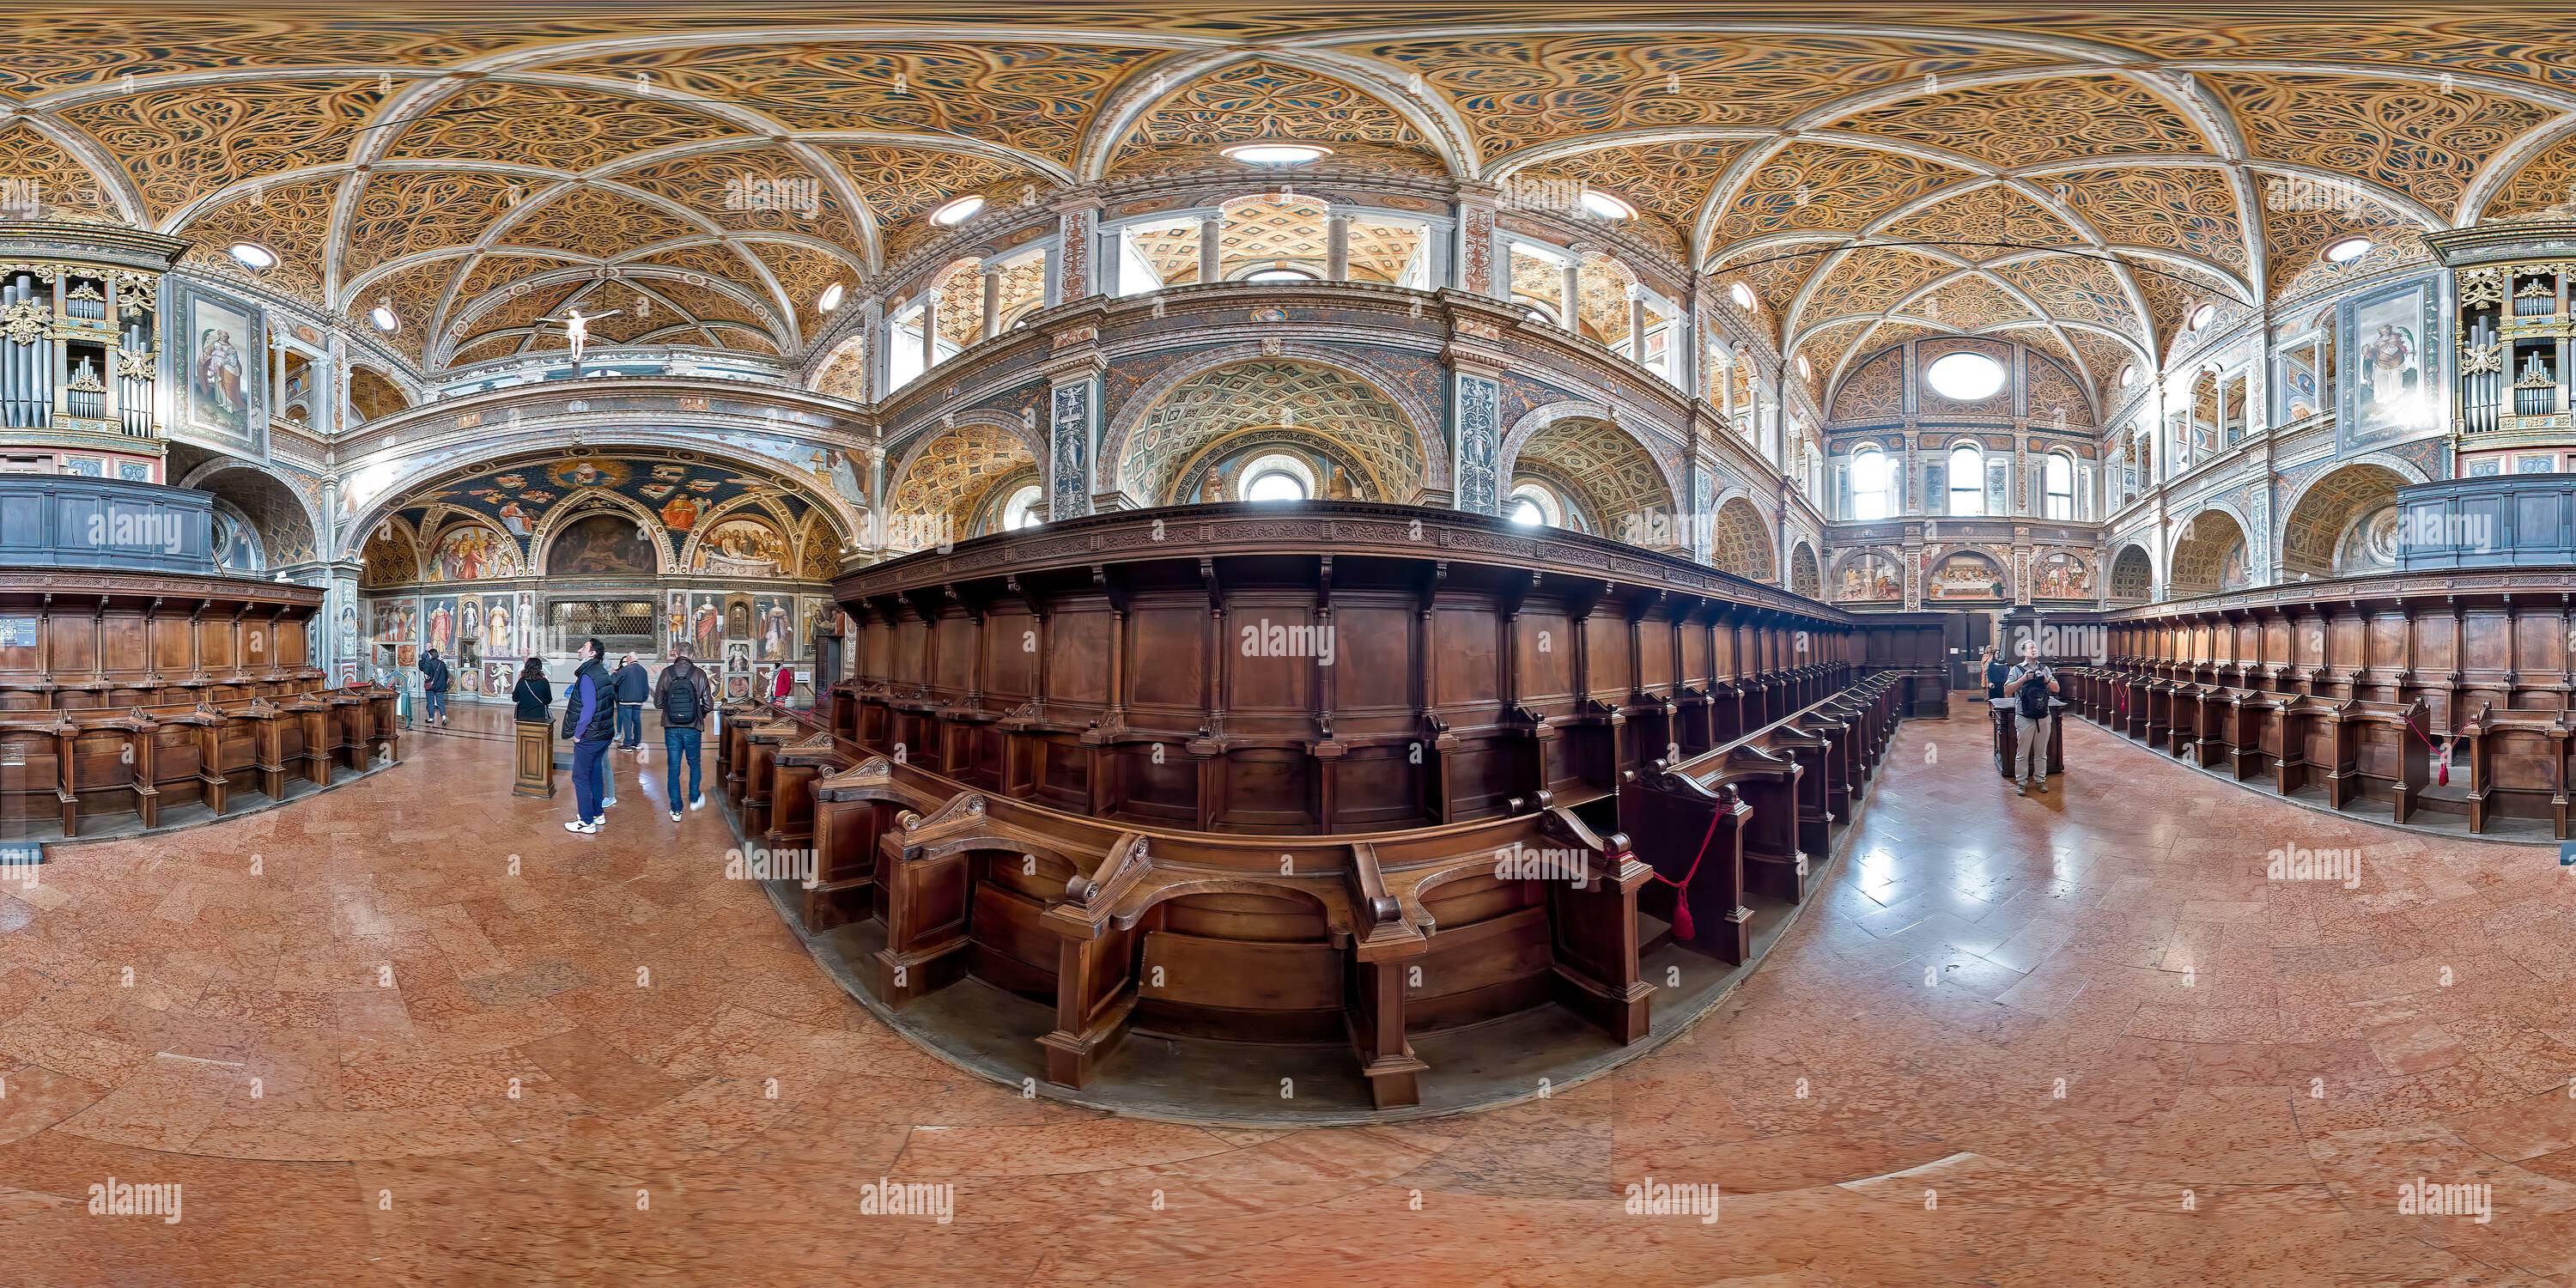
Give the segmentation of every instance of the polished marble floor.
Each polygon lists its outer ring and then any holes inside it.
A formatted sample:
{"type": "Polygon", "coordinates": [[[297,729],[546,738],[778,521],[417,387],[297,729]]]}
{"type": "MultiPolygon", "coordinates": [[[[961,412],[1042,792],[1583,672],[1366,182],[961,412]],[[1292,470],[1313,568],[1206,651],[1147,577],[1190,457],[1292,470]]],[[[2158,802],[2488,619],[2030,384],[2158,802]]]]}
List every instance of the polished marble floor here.
{"type": "Polygon", "coordinates": [[[2070,779],[2020,800],[1991,771],[1982,719],[1908,722],[1822,903],[1715,1015],[1665,1048],[1600,1080],[1513,1108],[1393,1126],[1274,1132],[1179,1127],[1022,1098],[920,1054],[839,993],[750,883],[722,879],[726,826],[712,809],[672,824],[660,809],[661,761],[618,763],[621,800],[600,837],[565,834],[569,805],[511,798],[507,743],[458,735],[410,738],[403,767],[292,807],[163,837],[72,847],[0,902],[0,1282],[54,1285],[530,1283],[1446,1285],[2576,1283],[2576,874],[2547,851],[2433,838],[2298,810],[2071,723],[2070,779]]]}

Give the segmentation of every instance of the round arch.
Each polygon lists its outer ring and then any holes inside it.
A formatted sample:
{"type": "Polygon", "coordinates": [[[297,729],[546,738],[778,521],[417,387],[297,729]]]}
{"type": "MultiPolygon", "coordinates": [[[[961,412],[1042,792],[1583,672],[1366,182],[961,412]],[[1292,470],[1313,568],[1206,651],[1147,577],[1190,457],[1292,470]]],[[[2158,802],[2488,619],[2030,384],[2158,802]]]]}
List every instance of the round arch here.
{"type": "Polygon", "coordinates": [[[326,554],[319,534],[324,530],[301,492],[289,481],[256,463],[221,456],[187,472],[178,485],[210,493],[248,520],[266,558],[263,570],[322,559],[326,554]]]}
{"type": "Polygon", "coordinates": [[[1259,364],[1304,368],[1358,383],[1392,408],[1397,425],[1407,434],[1416,476],[1406,494],[1383,498],[1394,503],[1416,503],[1419,492],[1445,490],[1451,486],[1450,460],[1439,413],[1397,377],[1350,352],[1302,340],[1270,343],[1250,342],[1222,346],[1180,362],[1131,394],[1111,417],[1098,460],[1095,487],[1116,489],[1129,507],[1155,504],[1150,489],[1143,494],[1132,489],[1133,438],[1185,385],[1231,368],[1259,364]]]}
{"type": "Polygon", "coordinates": [[[1788,590],[1812,599],[1822,599],[1822,580],[1820,564],[1814,547],[1802,538],[1791,551],[1788,590]]]}
{"type": "Polygon", "coordinates": [[[1764,583],[1773,583],[1778,576],[1771,532],[1758,507],[1746,496],[1738,493],[1721,502],[1712,518],[1711,563],[1718,569],[1764,583]]]}
{"type": "Polygon", "coordinates": [[[663,522],[642,504],[605,488],[590,488],[565,496],[546,511],[529,540],[528,568],[536,575],[543,576],[555,542],[569,525],[592,514],[611,509],[633,519],[649,535],[656,557],[656,576],[668,575],[676,571],[670,544],[662,534],[663,522]]]}
{"type": "Polygon", "coordinates": [[[2285,576],[2331,577],[2394,566],[2394,547],[2379,537],[2393,537],[2396,489],[2424,481],[2410,463],[2386,453],[2372,453],[2320,470],[2300,484],[2285,501],[2277,541],[2278,562],[2285,576]],[[2386,529],[2376,536],[2355,531],[2363,524],[2386,529]],[[2357,545],[2351,539],[2358,535],[2364,539],[2357,545]]]}
{"type": "Polygon", "coordinates": [[[2133,541],[2123,545],[2112,560],[2107,585],[2107,594],[2111,600],[2125,603],[2150,601],[2154,597],[2155,573],[2152,553],[2143,545],[2133,541]]]}
{"type": "Polygon", "coordinates": [[[2256,574],[2251,565],[2250,546],[2243,521],[2229,509],[2213,504],[2196,512],[2178,526],[2167,565],[2169,593],[2175,597],[2204,594],[2251,585],[2256,574]]]}
{"type": "Polygon", "coordinates": [[[761,452],[731,446],[713,436],[713,431],[658,429],[620,432],[603,442],[596,427],[552,428],[532,435],[524,445],[498,454],[476,455],[470,450],[451,450],[431,459],[393,454],[343,467],[343,480],[364,479],[371,471],[390,471],[334,534],[340,549],[351,551],[390,515],[409,507],[419,493],[441,483],[513,466],[533,467],[568,455],[610,455],[633,449],[688,452],[715,466],[766,477],[825,515],[841,543],[854,543],[870,517],[864,508],[844,501],[828,483],[810,477],[791,463],[761,452]]]}

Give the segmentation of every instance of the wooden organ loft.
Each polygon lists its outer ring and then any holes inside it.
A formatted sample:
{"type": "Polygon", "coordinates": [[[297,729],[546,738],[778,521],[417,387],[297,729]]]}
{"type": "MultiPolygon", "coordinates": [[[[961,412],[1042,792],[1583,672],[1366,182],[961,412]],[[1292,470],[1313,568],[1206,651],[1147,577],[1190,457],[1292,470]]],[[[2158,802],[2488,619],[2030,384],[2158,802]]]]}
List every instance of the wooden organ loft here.
{"type": "Polygon", "coordinates": [[[2490,224],[2429,237],[2456,278],[2458,343],[2457,380],[2458,447],[2465,457],[2490,448],[2563,448],[2575,430],[2568,376],[2576,351],[2576,224],[2490,224]]]}

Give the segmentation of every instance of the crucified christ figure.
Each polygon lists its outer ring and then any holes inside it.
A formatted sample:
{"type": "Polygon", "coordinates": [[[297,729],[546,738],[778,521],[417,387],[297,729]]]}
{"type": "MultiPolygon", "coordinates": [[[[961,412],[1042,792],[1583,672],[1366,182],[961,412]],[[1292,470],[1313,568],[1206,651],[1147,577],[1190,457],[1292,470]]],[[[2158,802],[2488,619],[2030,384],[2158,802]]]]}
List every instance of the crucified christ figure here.
{"type": "Polygon", "coordinates": [[[564,317],[545,317],[538,319],[540,324],[557,324],[565,329],[574,366],[578,368],[581,363],[588,336],[590,323],[619,315],[624,310],[615,310],[586,316],[575,308],[567,308],[564,317]]]}

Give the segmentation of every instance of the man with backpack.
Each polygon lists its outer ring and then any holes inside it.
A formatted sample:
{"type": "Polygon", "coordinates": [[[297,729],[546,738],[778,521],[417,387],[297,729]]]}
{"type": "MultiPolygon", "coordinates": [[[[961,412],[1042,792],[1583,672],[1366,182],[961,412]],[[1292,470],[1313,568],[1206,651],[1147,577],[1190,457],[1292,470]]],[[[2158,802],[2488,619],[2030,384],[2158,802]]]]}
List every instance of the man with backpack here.
{"type": "Polygon", "coordinates": [[[2017,794],[2027,796],[2034,783],[2043,794],[2047,791],[2049,718],[2051,702],[2061,688],[2051,669],[2040,661],[2037,641],[2025,641],[2020,648],[2022,661],[2011,669],[2004,681],[2004,690],[2014,701],[2016,748],[2014,770],[2017,794]]]}
{"type": "Polygon", "coordinates": [[[662,720],[666,753],[665,770],[670,818],[675,821],[681,820],[681,762],[685,756],[688,780],[688,809],[695,810],[704,805],[700,789],[700,754],[701,726],[713,705],[712,690],[703,672],[694,666],[688,644],[674,645],[672,664],[665,669],[654,688],[653,703],[662,720]]]}
{"type": "Polygon", "coordinates": [[[430,648],[423,655],[419,665],[424,681],[426,700],[424,720],[443,727],[448,723],[446,710],[447,698],[451,682],[451,674],[447,663],[440,658],[435,648],[430,648]]]}

